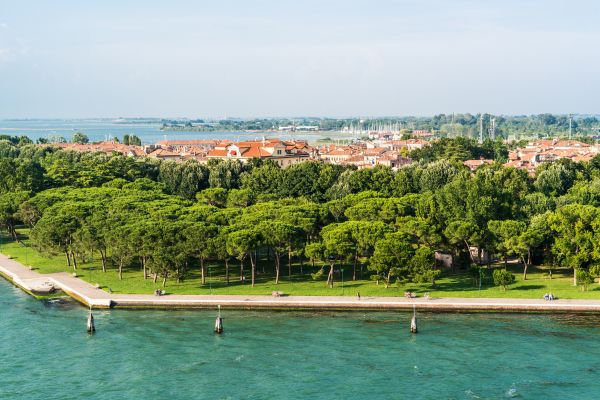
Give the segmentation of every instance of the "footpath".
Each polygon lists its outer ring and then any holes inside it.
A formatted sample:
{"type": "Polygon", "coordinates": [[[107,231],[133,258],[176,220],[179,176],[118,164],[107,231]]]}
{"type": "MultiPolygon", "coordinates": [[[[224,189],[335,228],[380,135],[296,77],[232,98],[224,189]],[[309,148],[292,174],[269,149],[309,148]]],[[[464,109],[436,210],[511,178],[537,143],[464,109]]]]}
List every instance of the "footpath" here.
{"type": "Polygon", "coordinates": [[[492,311],[515,312],[575,312],[600,313],[600,300],[575,300],[563,299],[548,301],[543,299],[487,298],[418,298],[410,299],[402,297],[362,297],[360,300],[354,297],[330,296],[283,296],[279,297],[250,295],[164,295],[166,296],[109,293],[67,273],[41,274],[0,253],[0,275],[30,294],[45,294],[52,288],[62,291],[87,307],[94,309],[107,308],[153,308],[160,309],[183,308],[213,309],[219,306],[223,308],[239,309],[356,310],[412,310],[415,306],[418,310],[443,311],[492,311]]]}

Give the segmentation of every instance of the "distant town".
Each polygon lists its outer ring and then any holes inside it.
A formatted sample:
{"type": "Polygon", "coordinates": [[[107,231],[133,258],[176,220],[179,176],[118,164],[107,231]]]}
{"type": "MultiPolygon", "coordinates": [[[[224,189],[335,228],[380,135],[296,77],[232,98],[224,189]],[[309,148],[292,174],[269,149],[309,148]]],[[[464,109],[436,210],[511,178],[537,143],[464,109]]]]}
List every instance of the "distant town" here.
{"type": "MultiPolygon", "coordinates": [[[[264,138],[260,140],[234,142],[230,140],[165,140],[150,145],[128,144],[115,140],[92,143],[64,143],[42,144],[69,150],[88,152],[118,153],[133,157],[147,157],[182,162],[190,159],[206,164],[210,159],[229,160],[238,160],[245,163],[252,159],[272,160],[282,168],[301,162],[309,160],[360,168],[370,168],[380,165],[396,169],[413,162],[411,152],[429,147],[443,139],[437,138],[430,132],[425,130],[415,130],[408,134],[384,134],[370,131],[367,138],[354,140],[347,144],[326,143],[322,144],[314,144],[301,140],[288,140],[277,138],[264,138]]],[[[460,160],[473,171],[482,165],[500,162],[504,165],[526,170],[532,175],[540,164],[552,162],[564,158],[574,161],[589,161],[600,153],[600,145],[579,140],[555,138],[516,142],[497,141],[508,148],[513,147],[505,157],[490,158],[482,157],[472,159],[460,160]]]]}

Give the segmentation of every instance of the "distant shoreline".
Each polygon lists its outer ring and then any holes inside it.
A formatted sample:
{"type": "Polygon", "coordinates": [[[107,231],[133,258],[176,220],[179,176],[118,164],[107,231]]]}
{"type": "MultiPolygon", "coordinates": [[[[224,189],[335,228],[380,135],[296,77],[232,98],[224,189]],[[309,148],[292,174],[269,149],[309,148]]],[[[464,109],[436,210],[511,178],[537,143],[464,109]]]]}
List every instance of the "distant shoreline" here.
{"type": "Polygon", "coordinates": [[[39,288],[50,284],[90,309],[215,309],[218,305],[225,309],[282,310],[308,310],[347,311],[386,310],[411,311],[415,307],[418,311],[439,312],[502,312],[525,313],[547,312],[554,313],[600,313],[600,300],[564,300],[546,301],[542,299],[490,298],[434,298],[430,299],[420,298],[410,299],[402,297],[376,297],[366,296],[360,299],[352,296],[284,296],[279,297],[248,295],[167,295],[163,296],[108,293],[84,281],[66,273],[40,274],[2,254],[0,258],[0,275],[27,293],[37,298],[43,297],[36,293],[39,288]]]}

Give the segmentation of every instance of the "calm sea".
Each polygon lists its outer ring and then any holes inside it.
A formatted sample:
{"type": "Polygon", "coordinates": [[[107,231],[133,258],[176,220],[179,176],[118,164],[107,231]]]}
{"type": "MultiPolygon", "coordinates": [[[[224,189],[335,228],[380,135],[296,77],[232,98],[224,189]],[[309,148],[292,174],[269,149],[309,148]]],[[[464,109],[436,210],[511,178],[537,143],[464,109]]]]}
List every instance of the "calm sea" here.
{"type": "Polygon", "coordinates": [[[224,311],[224,335],[212,334],[215,313],[206,311],[95,311],[97,334],[90,336],[85,333],[86,309],[72,303],[52,304],[36,301],[0,278],[0,399],[401,399],[597,399],[600,386],[600,328],[595,317],[489,314],[420,314],[420,334],[408,334],[410,314],[381,312],[364,313],[224,311]]]}
{"type": "Polygon", "coordinates": [[[207,139],[252,140],[261,139],[263,135],[288,139],[299,139],[313,141],[326,137],[334,137],[339,140],[347,137],[339,133],[326,132],[310,133],[302,132],[292,133],[288,132],[282,133],[277,132],[257,133],[222,131],[205,132],[165,131],[160,131],[161,123],[146,123],[142,124],[132,123],[119,123],[108,120],[90,120],[0,120],[0,134],[15,135],[19,136],[25,135],[34,140],[59,135],[70,141],[74,133],[79,132],[85,133],[93,141],[107,140],[112,137],[122,138],[126,134],[134,134],[141,138],[143,144],[151,144],[162,140],[207,139]]]}

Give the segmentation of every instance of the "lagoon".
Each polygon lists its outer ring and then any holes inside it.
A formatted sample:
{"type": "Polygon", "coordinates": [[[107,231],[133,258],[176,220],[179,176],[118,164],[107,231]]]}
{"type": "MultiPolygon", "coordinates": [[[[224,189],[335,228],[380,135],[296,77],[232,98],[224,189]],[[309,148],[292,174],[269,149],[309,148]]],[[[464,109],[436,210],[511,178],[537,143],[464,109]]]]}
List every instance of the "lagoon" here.
{"type": "Polygon", "coordinates": [[[181,131],[164,131],[160,129],[162,124],[158,121],[154,122],[134,123],[130,121],[122,122],[105,119],[75,119],[71,120],[51,119],[29,119],[25,120],[0,120],[0,134],[15,136],[27,136],[34,141],[40,138],[48,138],[52,136],[62,136],[69,142],[77,131],[87,135],[91,141],[101,141],[116,137],[120,139],[126,134],[134,134],[141,138],[143,144],[151,144],[164,140],[219,139],[225,139],[237,141],[244,140],[258,140],[264,135],[268,137],[278,137],[284,139],[290,139],[307,140],[311,142],[327,137],[333,137],[337,140],[350,138],[351,135],[334,132],[283,132],[264,132],[213,131],[203,132],[181,131]]]}
{"type": "Polygon", "coordinates": [[[219,336],[212,333],[215,312],[202,311],[95,311],[97,333],[89,337],[85,332],[86,309],[70,301],[59,303],[38,302],[0,278],[0,399],[138,399],[142,398],[195,399],[375,399],[408,398],[418,399],[597,398],[600,370],[600,342],[596,339],[600,331],[596,316],[485,314],[420,314],[420,334],[408,334],[410,314],[395,312],[280,312],[224,311],[225,334],[219,336]]]}

